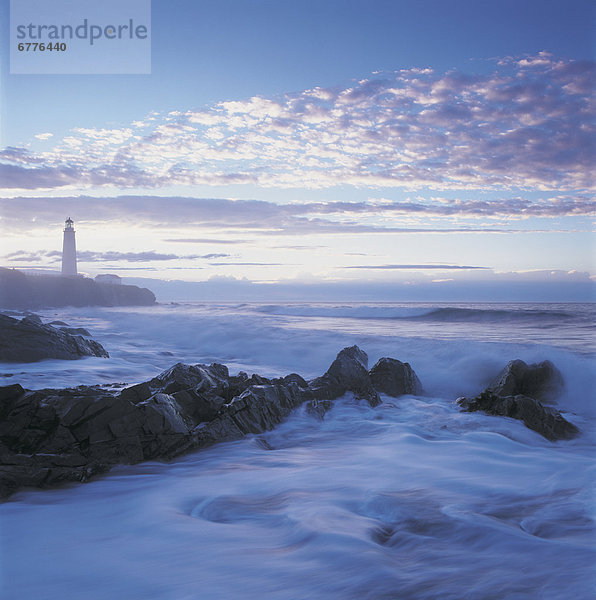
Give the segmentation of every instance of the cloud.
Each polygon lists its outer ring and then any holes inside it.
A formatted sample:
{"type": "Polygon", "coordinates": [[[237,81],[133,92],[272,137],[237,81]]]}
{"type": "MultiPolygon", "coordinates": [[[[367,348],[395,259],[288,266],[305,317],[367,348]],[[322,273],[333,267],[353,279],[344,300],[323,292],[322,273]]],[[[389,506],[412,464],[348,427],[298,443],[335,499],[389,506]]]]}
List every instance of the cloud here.
{"type": "Polygon", "coordinates": [[[430,69],[406,69],[373,75],[344,87],[310,89],[276,98],[254,97],[244,100],[228,100],[202,109],[155,114],[115,129],[77,128],[55,143],[52,149],[39,154],[12,148],[0,154],[4,188],[40,189],[79,186],[161,187],[175,185],[220,185],[249,183],[265,187],[326,188],[343,185],[371,188],[432,189],[521,189],[579,191],[594,188],[592,169],[595,152],[594,102],[595,67],[594,62],[563,60],[544,52],[534,56],[508,57],[495,62],[493,71],[485,75],[452,70],[441,74],[430,69]]]}
{"type": "Polygon", "coordinates": [[[182,256],[174,254],[159,253],[154,251],[136,252],[120,252],[112,251],[104,252],[80,251],[76,255],[79,262],[116,262],[118,261],[133,262],[170,261],[184,259],[188,259],[205,258],[198,255],[182,256]]]}
{"type": "Polygon", "coordinates": [[[36,134],[34,137],[40,140],[44,141],[50,139],[55,134],[51,133],[47,132],[48,133],[44,133],[36,134]]]}
{"type": "Polygon", "coordinates": [[[213,231],[226,237],[169,237],[164,240],[171,243],[224,244],[247,244],[247,239],[234,237],[230,232],[242,232],[242,236],[263,236],[359,233],[472,233],[504,233],[528,231],[560,230],[560,217],[587,217],[596,214],[596,204],[586,195],[550,196],[534,199],[519,197],[485,200],[468,193],[465,197],[452,198],[415,196],[401,201],[373,197],[359,202],[334,201],[297,203],[282,203],[248,200],[147,196],[90,197],[0,198],[0,221],[6,230],[28,232],[41,228],[61,228],[64,216],[72,216],[76,227],[92,227],[119,226],[152,228],[158,230],[167,228],[213,231]],[[513,223],[539,217],[542,229],[533,226],[515,230],[513,223]],[[550,219],[554,225],[548,225],[545,219],[550,219]]]}
{"type": "Polygon", "coordinates": [[[385,264],[381,265],[367,265],[345,266],[344,269],[385,270],[479,270],[477,269],[484,270],[490,269],[490,267],[476,266],[452,265],[438,264],[385,264]]]}
{"type": "Polygon", "coordinates": [[[261,262],[211,262],[209,266],[288,266],[288,263],[261,262]]]}
{"type": "Polygon", "coordinates": [[[50,253],[42,251],[37,251],[31,252],[23,250],[19,250],[3,256],[3,258],[9,261],[14,262],[36,262],[41,260],[47,257],[51,257],[55,253],[50,253]]]}
{"type": "Polygon", "coordinates": [[[242,244],[246,243],[246,240],[232,239],[199,238],[170,238],[162,240],[165,242],[172,243],[185,243],[208,244],[222,244],[226,245],[231,244],[242,244]]]}
{"type": "MultiPolygon", "coordinates": [[[[229,254],[214,253],[203,255],[183,255],[159,253],[154,251],[134,252],[125,252],[109,251],[105,252],[83,251],[78,250],[77,255],[78,261],[82,263],[105,262],[141,262],[164,261],[206,259],[222,258],[230,256],[229,254]]],[[[23,250],[19,250],[8,254],[2,258],[12,262],[23,262],[38,261],[44,259],[49,259],[53,262],[57,262],[61,260],[62,252],[58,251],[41,251],[31,252],[23,250]]]]}

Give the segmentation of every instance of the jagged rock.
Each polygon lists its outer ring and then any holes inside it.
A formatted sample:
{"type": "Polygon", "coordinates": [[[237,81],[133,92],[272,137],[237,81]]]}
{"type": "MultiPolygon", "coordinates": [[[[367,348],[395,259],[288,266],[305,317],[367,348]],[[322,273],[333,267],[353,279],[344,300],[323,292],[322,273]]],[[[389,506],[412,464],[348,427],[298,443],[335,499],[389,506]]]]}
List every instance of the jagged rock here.
{"type": "Polygon", "coordinates": [[[229,387],[228,379],[229,373],[226,366],[216,363],[209,366],[205,365],[190,365],[178,363],[149,382],[150,387],[156,389],[161,389],[166,393],[173,393],[182,390],[192,388],[198,392],[210,392],[219,395],[224,394],[229,387]]]}
{"type": "Polygon", "coordinates": [[[122,389],[120,393],[120,398],[124,400],[128,400],[134,404],[147,400],[152,396],[152,392],[150,386],[148,382],[144,382],[122,389]]]}
{"type": "Polygon", "coordinates": [[[418,395],[422,393],[422,386],[416,374],[408,363],[403,363],[396,359],[384,357],[380,359],[369,372],[372,384],[377,391],[381,392],[393,397],[398,397],[402,395],[409,394],[418,395]]]}
{"type": "Polygon", "coordinates": [[[481,411],[491,415],[506,416],[523,421],[526,426],[552,441],[572,438],[579,433],[579,429],[567,420],[555,409],[544,406],[538,399],[552,401],[564,386],[562,375],[550,361],[544,361],[538,364],[527,365],[524,361],[518,359],[509,362],[485,391],[473,399],[459,398],[457,402],[465,412],[481,411]]]}
{"type": "Polygon", "coordinates": [[[552,441],[572,438],[579,433],[579,429],[574,425],[566,420],[560,413],[551,407],[545,407],[538,400],[524,395],[506,396],[499,396],[487,390],[474,399],[459,398],[457,402],[465,412],[481,411],[491,415],[505,416],[521,420],[526,426],[552,441]]]}
{"type": "Polygon", "coordinates": [[[91,335],[87,329],[83,328],[61,327],[59,327],[60,331],[62,331],[71,335],[78,335],[86,337],[91,337],[91,335]]]}
{"type": "Polygon", "coordinates": [[[382,402],[371,381],[368,371],[368,357],[366,353],[356,346],[342,349],[324,375],[309,382],[309,388],[317,400],[332,399],[341,396],[349,391],[353,392],[357,398],[367,400],[372,407],[376,406],[382,402]]]}
{"type": "Polygon", "coordinates": [[[563,379],[561,374],[549,360],[536,364],[527,365],[524,361],[518,359],[509,362],[506,366],[486,390],[498,396],[505,396],[526,395],[541,401],[553,401],[563,388],[563,379]]]}
{"type": "Polygon", "coordinates": [[[20,320],[0,314],[0,361],[13,362],[33,362],[48,358],[73,360],[86,356],[109,357],[108,353],[98,342],[65,332],[43,323],[37,315],[29,315],[20,320]]]}
{"type": "MultiPolygon", "coordinates": [[[[255,374],[250,377],[244,372],[231,377],[226,366],[217,363],[192,365],[177,364],[151,380],[117,391],[98,386],[80,386],[69,389],[29,391],[16,384],[0,387],[0,495],[7,495],[23,486],[47,487],[66,481],[85,481],[96,474],[104,472],[116,464],[130,464],[149,459],[168,459],[186,451],[272,429],[304,402],[312,414],[321,418],[332,405],[332,400],[349,392],[375,406],[380,400],[367,370],[368,356],[357,346],[341,350],[325,375],[308,382],[294,373],[281,378],[269,379],[255,374]]],[[[383,380],[383,369],[375,370],[375,380],[382,389],[393,389],[392,371],[383,380]]],[[[46,327],[34,318],[29,318],[30,327],[46,327]]]]}
{"type": "Polygon", "coordinates": [[[301,376],[295,373],[292,373],[282,378],[274,379],[273,382],[274,383],[285,385],[289,385],[290,383],[294,383],[300,388],[307,388],[308,384],[301,376]]]}

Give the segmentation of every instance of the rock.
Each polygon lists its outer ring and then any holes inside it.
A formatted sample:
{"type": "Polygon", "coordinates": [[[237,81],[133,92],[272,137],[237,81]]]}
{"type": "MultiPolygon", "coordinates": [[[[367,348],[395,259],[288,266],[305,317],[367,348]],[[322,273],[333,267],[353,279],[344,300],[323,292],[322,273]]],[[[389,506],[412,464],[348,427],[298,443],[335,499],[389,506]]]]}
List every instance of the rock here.
{"type": "MultiPolygon", "coordinates": [[[[187,451],[225,440],[238,439],[247,434],[257,434],[271,429],[283,421],[295,407],[306,403],[308,412],[321,419],[330,408],[334,399],[350,392],[374,405],[381,402],[367,369],[368,359],[366,353],[355,346],[342,350],[324,375],[309,382],[295,373],[272,380],[253,373],[250,378],[245,372],[231,377],[226,366],[217,363],[190,365],[179,363],[149,381],[130,386],[119,391],[101,386],[81,386],[59,390],[28,391],[17,384],[0,387],[0,495],[7,495],[24,486],[49,487],[63,482],[85,481],[117,464],[133,464],[143,460],[168,459],[187,451]]],[[[384,359],[372,371],[379,389],[395,390],[397,371],[407,373],[412,387],[418,380],[400,361],[384,359]]],[[[25,327],[28,331],[49,328],[34,317],[27,317],[25,324],[12,318],[8,325],[25,327]]]]}
{"type": "Polygon", "coordinates": [[[165,371],[148,383],[153,389],[161,389],[166,393],[172,393],[190,388],[192,388],[198,392],[210,392],[220,395],[224,394],[229,387],[228,379],[229,375],[227,367],[216,363],[209,366],[205,365],[188,365],[181,363],[177,364],[165,371]]]}
{"type": "Polygon", "coordinates": [[[11,385],[0,387],[0,419],[5,416],[5,410],[10,410],[4,407],[9,406],[8,402],[18,398],[25,394],[25,391],[20,384],[11,384],[11,385]]]}
{"type": "Polygon", "coordinates": [[[526,426],[552,441],[572,438],[579,433],[579,429],[567,420],[555,409],[543,406],[540,400],[552,401],[563,388],[564,382],[561,374],[550,361],[544,361],[538,364],[527,365],[524,361],[518,359],[509,362],[485,391],[473,399],[459,398],[457,402],[465,412],[481,411],[491,415],[506,416],[523,421],[526,426]]]}
{"type": "Polygon", "coordinates": [[[148,399],[152,396],[152,392],[148,382],[144,382],[139,384],[138,384],[125,388],[120,391],[120,398],[124,400],[128,400],[134,404],[141,402],[148,399]]]}
{"type": "Polygon", "coordinates": [[[274,379],[273,382],[284,385],[288,385],[294,382],[298,387],[303,388],[307,388],[308,384],[301,376],[295,373],[292,373],[282,378],[274,379]]]}
{"type": "Polygon", "coordinates": [[[214,393],[209,393],[203,394],[192,389],[181,390],[174,393],[173,397],[185,413],[197,424],[213,420],[221,409],[226,403],[226,399],[214,393]]]}
{"type": "Polygon", "coordinates": [[[563,379],[561,374],[549,360],[536,364],[527,365],[524,361],[518,359],[509,362],[486,390],[498,396],[525,395],[543,401],[552,401],[560,394],[563,388],[563,379]]]}
{"type": "Polygon", "coordinates": [[[49,358],[58,359],[76,359],[86,356],[109,357],[108,353],[98,342],[65,332],[48,325],[44,325],[38,315],[30,315],[20,320],[0,314],[0,361],[13,362],[33,362],[49,358]]]}
{"type": "Polygon", "coordinates": [[[87,329],[83,328],[59,327],[60,331],[62,331],[71,335],[80,335],[86,337],[91,337],[91,335],[87,329]]]}
{"type": "Polygon", "coordinates": [[[371,381],[368,371],[368,357],[366,353],[356,346],[343,348],[324,375],[309,382],[309,388],[317,400],[332,399],[343,395],[349,391],[353,392],[357,398],[366,400],[373,407],[381,403],[380,398],[371,381]]]}
{"type": "Polygon", "coordinates": [[[369,372],[370,378],[373,386],[380,392],[393,397],[397,397],[407,394],[418,395],[422,393],[422,387],[419,379],[409,364],[392,358],[381,358],[373,367],[369,372]]]}
{"type": "Polygon", "coordinates": [[[524,395],[506,396],[498,396],[488,390],[471,400],[460,398],[457,402],[465,412],[481,411],[491,415],[505,416],[520,420],[529,428],[537,432],[547,439],[552,441],[570,439],[578,434],[579,430],[576,426],[569,422],[557,411],[550,407],[545,407],[535,399],[524,395]]]}

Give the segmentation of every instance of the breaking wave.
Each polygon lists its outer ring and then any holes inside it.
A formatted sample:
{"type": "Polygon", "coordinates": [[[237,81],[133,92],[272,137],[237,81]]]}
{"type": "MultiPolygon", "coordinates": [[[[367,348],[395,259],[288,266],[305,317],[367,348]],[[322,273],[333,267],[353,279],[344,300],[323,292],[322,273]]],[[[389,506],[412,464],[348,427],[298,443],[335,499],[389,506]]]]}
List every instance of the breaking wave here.
{"type": "Polygon", "coordinates": [[[519,305],[509,308],[487,307],[477,308],[450,306],[442,307],[431,306],[357,305],[325,305],[321,304],[307,305],[295,305],[279,304],[258,306],[253,310],[264,314],[304,317],[346,318],[355,319],[390,319],[432,321],[464,321],[495,322],[512,320],[517,321],[541,321],[545,320],[564,321],[575,321],[587,318],[592,312],[589,305],[584,305],[578,316],[577,306],[570,310],[564,308],[548,310],[519,305]]]}

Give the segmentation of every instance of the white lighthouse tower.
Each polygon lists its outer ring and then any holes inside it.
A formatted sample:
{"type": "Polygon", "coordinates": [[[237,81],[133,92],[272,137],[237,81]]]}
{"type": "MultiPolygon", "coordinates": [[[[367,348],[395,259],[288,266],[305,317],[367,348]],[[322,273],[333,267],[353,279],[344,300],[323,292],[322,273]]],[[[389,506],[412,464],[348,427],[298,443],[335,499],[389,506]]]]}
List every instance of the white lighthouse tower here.
{"type": "Polygon", "coordinates": [[[70,217],[65,222],[63,242],[62,263],[62,276],[76,276],[77,274],[76,245],[75,236],[75,231],[73,227],[74,223],[70,217]]]}

